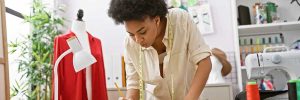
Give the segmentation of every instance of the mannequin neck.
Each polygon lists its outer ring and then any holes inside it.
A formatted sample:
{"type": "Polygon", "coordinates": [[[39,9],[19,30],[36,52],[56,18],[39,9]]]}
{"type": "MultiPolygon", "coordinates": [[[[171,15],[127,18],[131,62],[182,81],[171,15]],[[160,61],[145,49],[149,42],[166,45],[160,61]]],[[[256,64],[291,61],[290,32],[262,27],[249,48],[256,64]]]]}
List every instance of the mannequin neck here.
{"type": "Polygon", "coordinates": [[[82,21],[74,20],[72,23],[71,31],[77,36],[80,36],[84,34],[85,32],[86,34],[86,25],[84,21],[82,21]]]}

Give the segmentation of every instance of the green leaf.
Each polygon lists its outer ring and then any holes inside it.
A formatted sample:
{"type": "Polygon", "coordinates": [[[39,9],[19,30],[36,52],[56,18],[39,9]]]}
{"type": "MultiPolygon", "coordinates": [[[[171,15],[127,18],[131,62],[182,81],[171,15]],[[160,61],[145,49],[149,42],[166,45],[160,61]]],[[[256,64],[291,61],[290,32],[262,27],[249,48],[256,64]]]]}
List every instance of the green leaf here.
{"type": "MultiPolygon", "coordinates": [[[[24,91],[29,100],[36,100],[38,96],[41,99],[50,99],[50,90],[51,84],[52,68],[51,55],[53,52],[53,45],[54,37],[60,33],[59,27],[63,27],[64,19],[59,17],[55,17],[52,11],[48,11],[45,5],[41,0],[33,0],[32,6],[33,12],[28,15],[23,15],[25,19],[23,23],[29,23],[31,27],[31,32],[27,35],[22,36],[22,39],[18,39],[15,41],[10,41],[9,46],[11,48],[9,53],[13,53],[20,52],[20,54],[16,60],[18,64],[18,72],[22,74],[21,79],[28,79],[25,84],[24,88],[28,89],[28,91],[24,91]],[[49,91],[45,91],[41,90],[41,87],[48,87],[49,91]],[[35,88],[40,86],[40,89],[35,88]]],[[[23,88],[22,84],[18,87],[16,86],[15,88],[23,88]]]]}

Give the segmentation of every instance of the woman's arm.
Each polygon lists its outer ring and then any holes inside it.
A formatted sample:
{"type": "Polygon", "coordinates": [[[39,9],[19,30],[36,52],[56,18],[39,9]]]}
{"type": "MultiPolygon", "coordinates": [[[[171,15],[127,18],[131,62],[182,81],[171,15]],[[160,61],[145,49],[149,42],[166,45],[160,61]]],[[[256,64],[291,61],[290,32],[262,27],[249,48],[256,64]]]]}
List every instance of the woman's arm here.
{"type": "MultiPolygon", "coordinates": [[[[184,15],[181,16],[185,16],[187,23],[184,25],[188,25],[186,27],[187,32],[186,36],[188,41],[188,46],[187,46],[189,54],[189,61],[195,65],[197,65],[197,69],[195,74],[192,80],[191,86],[188,92],[188,93],[184,99],[187,100],[198,100],[198,99],[204,88],[210,72],[211,70],[211,63],[210,59],[211,51],[208,45],[207,45],[202,37],[197,25],[194,23],[190,16],[186,11],[184,15]]],[[[195,66],[191,66],[189,67],[193,67],[195,66]]]]}
{"type": "MultiPolygon", "coordinates": [[[[127,86],[126,99],[129,100],[139,100],[139,76],[136,69],[135,68],[133,62],[129,53],[129,49],[127,49],[131,47],[129,46],[130,42],[130,38],[126,37],[125,42],[125,44],[126,48],[125,46],[124,59],[125,64],[126,78],[126,82],[127,86]]],[[[133,53],[132,56],[134,55],[133,53]]]]}
{"type": "Polygon", "coordinates": [[[211,70],[211,63],[209,55],[208,57],[207,57],[199,62],[198,65],[198,69],[197,67],[196,73],[192,81],[192,84],[188,93],[185,98],[185,100],[198,100],[199,97],[204,88],[210,72],[211,70]]]}
{"type": "Polygon", "coordinates": [[[224,76],[228,75],[231,71],[232,67],[230,63],[228,61],[225,53],[221,50],[217,48],[213,48],[211,51],[214,56],[221,62],[222,66],[222,71],[221,69],[222,76],[224,76]]]}

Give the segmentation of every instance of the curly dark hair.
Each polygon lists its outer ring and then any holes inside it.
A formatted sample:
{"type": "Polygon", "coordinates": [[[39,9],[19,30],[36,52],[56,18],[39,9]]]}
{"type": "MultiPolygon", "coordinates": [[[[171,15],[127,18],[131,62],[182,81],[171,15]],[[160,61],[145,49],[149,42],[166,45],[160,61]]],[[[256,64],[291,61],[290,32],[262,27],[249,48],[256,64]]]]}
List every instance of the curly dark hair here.
{"type": "Polygon", "coordinates": [[[108,12],[108,16],[114,19],[114,20],[116,24],[124,24],[124,21],[133,20],[140,20],[142,21],[145,16],[150,16],[148,17],[153,18],[157,16],[164,17],[168,12],[167,6],[164,0],[111,0],[110,5],[108,12]]]}

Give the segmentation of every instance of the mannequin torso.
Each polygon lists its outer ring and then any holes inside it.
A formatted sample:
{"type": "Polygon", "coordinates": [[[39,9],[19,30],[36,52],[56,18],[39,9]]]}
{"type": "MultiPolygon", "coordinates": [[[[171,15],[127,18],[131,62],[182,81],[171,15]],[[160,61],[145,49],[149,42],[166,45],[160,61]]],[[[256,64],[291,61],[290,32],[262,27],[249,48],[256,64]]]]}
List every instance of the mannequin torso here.
{"type": "Polygon", "coordinates": [[[76,36],[79,40],[81,44],[82,47],[85,51],[90,53],[90,47],[88,39],[88,35],[86,30],[86,26],[85,22],[81,21],[80,21],[74,20],[76,21],[73,21],[72,25],[71,30],[76,36]]]}
{"type": "MultiPolygon", "coordinates": [[[[84,21],[82,21],[74,20],[72,24],[71,31],[75,34],[79,41],[83,49],[84,50],[89,53],[91,53],[89,41],[88,34],[86,29],[86,25],[84,21]]],[[[89,66],[85,66],[86,68],[86,86],[88,98],[88,100],[92,100],[92,91],[91,87],[92,89],[91,80],[91,68],[89,66]]]]}

